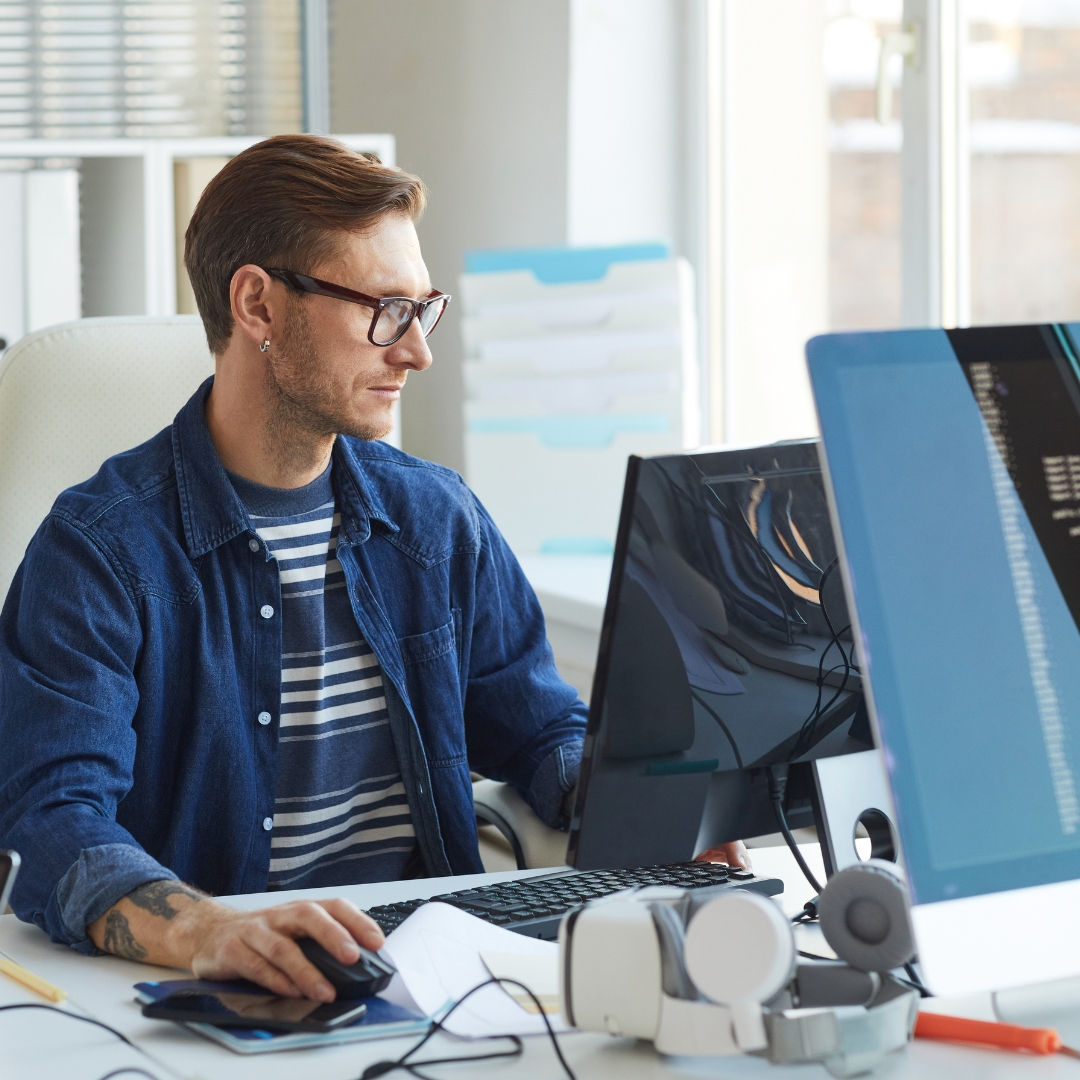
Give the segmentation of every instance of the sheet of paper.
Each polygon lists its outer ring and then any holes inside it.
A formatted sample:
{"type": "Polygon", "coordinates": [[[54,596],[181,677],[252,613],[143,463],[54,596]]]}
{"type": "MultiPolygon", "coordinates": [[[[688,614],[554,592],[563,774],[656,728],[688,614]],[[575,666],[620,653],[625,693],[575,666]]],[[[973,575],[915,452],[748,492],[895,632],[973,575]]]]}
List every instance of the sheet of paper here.
{"type": "MultiPolygon", "coordinates": [[[[383,996],[429,1015],[442,1012],[449,1003],[461,999],[469,990],[491,978],[480,952],[557,958],[558,944],[529,938],[492,925],[447,904],[431,903],[423,905],[389,935],[381,952],[399,971],[383,996]]],[[[498,986],[488,986],[469,997],[450,1017],[445,1027],[459,1036],[530,1035],[546,1032],[542,1016],[528,1013],[498,986]]],[[[559,1015],[547,1017],[556,1031],[568,1030],[559,1015]]]]}
{"type": "MultiPolygon", "coordinates": [[[[543,1011],[548,1014],[557,1014],[560,1010],[558,986],[558,955],[510,953],[481,950],[480,955],[482,960],[492,977],[513,980],[529,988],[538,1000],[543,1011]]],[[[520,987],[510,984],[503,984],[503,988],[526,1012],[535,1013],[539,1011],[533,999],[520,987]]]]}

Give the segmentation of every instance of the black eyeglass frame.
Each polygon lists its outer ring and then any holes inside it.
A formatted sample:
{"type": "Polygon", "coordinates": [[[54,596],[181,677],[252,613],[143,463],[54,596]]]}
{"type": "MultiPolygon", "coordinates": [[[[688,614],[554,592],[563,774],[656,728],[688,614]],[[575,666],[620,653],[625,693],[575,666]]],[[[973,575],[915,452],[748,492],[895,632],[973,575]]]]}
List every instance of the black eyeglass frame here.
{"type": "Polygon", "coordinates": [[[372,308],[374,315],[367,334],[369,342],[378,347],[387,347],[396,343],[407,333],[413,322],[421,316],[425,310],[434,304],[442,302],[442,309],[432,325],[425,330],[420,324],[426,338],[435,330],[452,296],[435,290],[422,300],[402,296],[374,297],[333,283],[296,272],[279,268],[263,268],[266,273],[299,292],[323,295],[372,308]],[[374,340],[374,332],[383,311],[392,303],[404,303],[410,305],[411,313],[391,340],[383,342],[374,340]]]}

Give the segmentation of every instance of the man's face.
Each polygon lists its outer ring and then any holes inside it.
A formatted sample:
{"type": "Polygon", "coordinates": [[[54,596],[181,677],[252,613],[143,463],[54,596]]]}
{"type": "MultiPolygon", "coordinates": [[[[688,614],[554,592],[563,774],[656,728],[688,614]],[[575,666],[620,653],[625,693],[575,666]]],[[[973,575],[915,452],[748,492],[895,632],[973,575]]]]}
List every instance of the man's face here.
{"type": "MultiPolygon", "coordinates": [[[[433,360],[417,320],[400,340],[386,348],[372,345],[367,336],[374,313],[371,308],[325,296],[308,294],[298,296],[277,280],[273,288],[286,292],[287,316],[284,337],[267,355],[267,374],[275,400],[275,412],[282,428],[303,429],[315,435],[343,434],[369,440],[383,438],[393,427],[392,411],[410,370],[424,370],[433,360]]],[[[401,215],[385,216],[362,234],[347,234],[339,254],[317,266],[294,269],[374,297],[397,296],[424,299],[432,288],[412,221],[401,215]]]]}

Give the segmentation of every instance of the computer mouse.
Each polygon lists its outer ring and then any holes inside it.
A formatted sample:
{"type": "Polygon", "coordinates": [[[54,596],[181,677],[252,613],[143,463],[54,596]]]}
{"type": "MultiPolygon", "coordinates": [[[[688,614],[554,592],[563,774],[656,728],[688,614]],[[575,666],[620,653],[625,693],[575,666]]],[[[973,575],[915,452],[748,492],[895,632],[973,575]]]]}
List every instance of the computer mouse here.
{"type": "Polygon", "coordinates": [[[361,947],[359,960],[351,965],[342,963],[315,940],[310,938],[302,938],[295,941],[306,957],[324,976],[336,990],[338,1000],[352,1000],[377,994],[388,985],[396,969],[374,953],[361,947]]]}

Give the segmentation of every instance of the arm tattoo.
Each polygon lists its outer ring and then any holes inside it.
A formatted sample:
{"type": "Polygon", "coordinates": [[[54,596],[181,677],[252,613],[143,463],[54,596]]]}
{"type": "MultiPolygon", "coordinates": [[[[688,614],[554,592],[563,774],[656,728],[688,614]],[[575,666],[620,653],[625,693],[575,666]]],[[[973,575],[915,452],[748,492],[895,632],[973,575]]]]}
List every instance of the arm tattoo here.
{"type": "Polygon", "coordinates": [[[127,895],[126,899],[153,915],[170,920],[179,912],[169,902],[169,896],[182,895],[197,902],[202,899],[199,893],[180,882],[169,880],[160,880],[147,883],[138,887],[127,895]]]}
{"type": "Polygon", "coordinates": [[[124,915],[113,909],[107,915],[103,941],[105,951],[124,959],[142,961],[146,956],[146,949],[135,939],[127,919],[124,915]]]}

